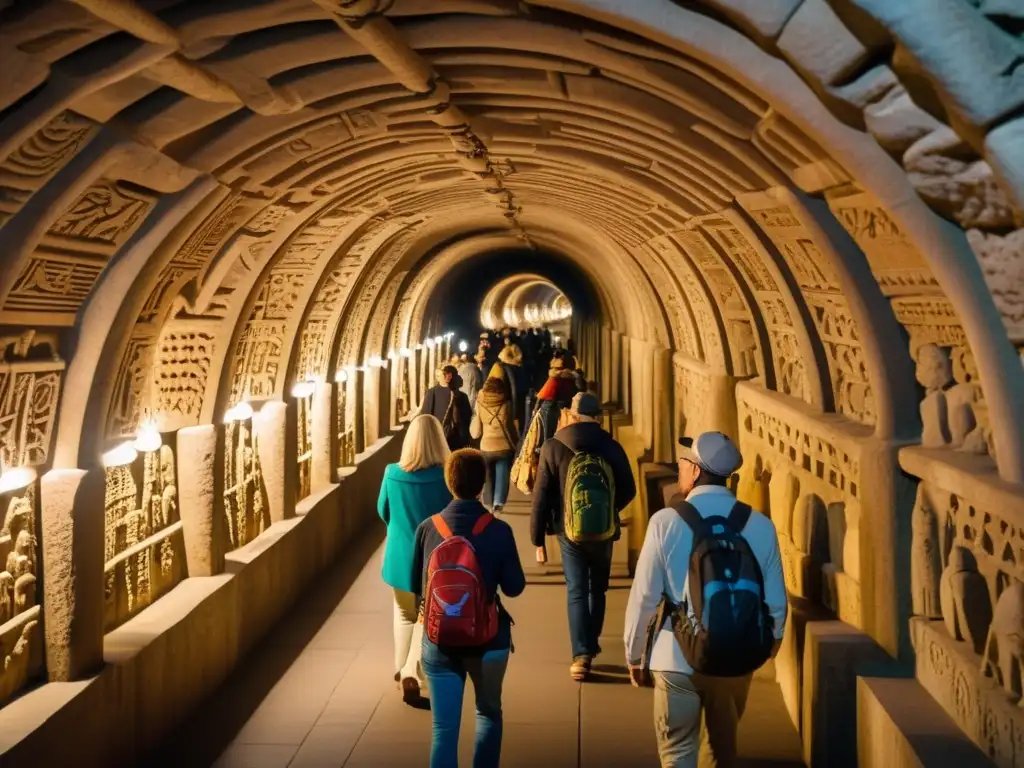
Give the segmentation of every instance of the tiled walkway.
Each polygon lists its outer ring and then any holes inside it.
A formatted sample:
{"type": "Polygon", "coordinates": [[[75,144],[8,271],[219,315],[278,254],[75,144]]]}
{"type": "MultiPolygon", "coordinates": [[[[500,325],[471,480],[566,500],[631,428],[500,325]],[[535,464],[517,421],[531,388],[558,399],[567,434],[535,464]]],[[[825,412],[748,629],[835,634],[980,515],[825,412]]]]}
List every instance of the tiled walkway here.
{"type": "MultiPolygon", "coordinates": [[[[220,692],[155,755],[149,765],[231,768],[325,768],[368,766],[427,766],[429,753],[430,712],[405,707],[393,681],[391,591],[380,581],[381,530],[351,547],[345,561],[323,576],[314,589],[237,670],[220,692]]],[[[651,719],[651,691],[630,688],[624,671],[621,632],[629,581],[622,577],[613,580],[598,672],[593,681],[581,686],[570,679],[564,584],[556,577],[533,571],[526,502],[509,504],[504,516],[514,527],[530,583],[522,596],[506,603],[517,623],[514,629],[515,651],[505,680],[503,766],[564,767],[581,766],[658,766],[651,719]]],[[[741,749],[751,765],[798,765],[799,742],[769,668],[758,674],[741,730],[741,749]]],[[[461,764],[471,766],[473,717],[471,684],[464,707],[461,764]]]]}

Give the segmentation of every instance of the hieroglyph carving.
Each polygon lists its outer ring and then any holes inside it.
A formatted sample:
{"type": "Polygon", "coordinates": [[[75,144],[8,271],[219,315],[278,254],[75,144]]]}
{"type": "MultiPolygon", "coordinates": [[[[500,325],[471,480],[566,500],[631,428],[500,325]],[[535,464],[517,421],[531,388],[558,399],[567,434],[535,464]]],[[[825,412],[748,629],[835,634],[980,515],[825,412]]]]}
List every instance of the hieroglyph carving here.
{"type": "Polygon", "coordinates": [[[274,395],[283,362],[281,358],[289,332],[301,318],[306,296],[322,269],[323,263],[333,255],[331,246],[354,218],[332,211],[322,215],[291,240],[284,255],[277,261],[260,287],[255,302],[236,348],[232,386],[231,403],[250,398],[266,398],[274,395]]]}
{"type": "Polygon", "coordinates": [[[64,363],[58,360],[42,361],[0,362],[0,465],[7,467],[32,466],[43,466],[48,458],[61,387],[64,363]]]}
{"type": "Polygon", "coordinates": [[[224,463],[225,479],[224,502],[228,536],[231,549],[236,549],[252,541],[270,525],[269,511],[256,442],[251,419],[231,421],[225,425],[225,458],[224,463]]]}
{"type": "Polygon", "coordinates": [[[153,193],[123,182],[103,180],[90,187],[50,226],[36,249],[22,266],[9,293],[3,300],[0,321],[5,315],[14,321],[23,312],[46,315],[46,325],[71,325],[75,315],[110,260],[120,247],[140,226],[156,201],[153,193]]]}
{"type": "Polygon", "coordinates": [[[158,449],[141,453],[133,462],[107,468],[104,518],[105,524],[105,626],[108,631],[121,624],[170,590],[185,576],[184,543],[179,519],[175,459],[172,447],[164,445],[158,449]]]}
{"type": "Polygon", "coordinates": [[[650,244],[657,255],[649,261],[652,270],[651,281],[668,314],[676,349],[684,352],[698,361],[703,359],[703,352],[700,346],[700,339],[691,310],[666,265],[679,258],[676,245],[667,237],[653,239],[650,244]]]}
{"type": "Polygon", "coordinates": [[[39,601],[37,586],[40,570],[37,528],[37,495],[35,482],[18,491],[0,496],[0,504],[4,505],[4,517],[0,534],[0,563],[4,564],[0,574],[0,627],[37,605],[39,601]]]}
{"type": "Polygon", "coordinates": [[[94,123],[71,111],[64,111],[52,119],[15,150],[0,162],[0,228],[73,157],[95,133],[96,127],[94,123]]]}
{"type": "Polygon", "coordinates": [[[723,218],[709,218],[701,220],[701,226],[707,236],[714,240],[731,261],[752,291],[766,327],[770,343],[777,391],[808,401],[806,388],[807,378],[802,352],[794,328],[792,317],[778,285],[759,254],[735,225],[723,218]]]}
{"type": "Polygon", "coordinates": [[[864,360],[864,355],[858,332],[845,297],[841,292],[837,275],[829,259],[818,247],[798,217],[785,204],[767,208],[753,208],[752,215],[778,248],[801,288],[824,346],[838,412],[864,424],[873,425],[875,420],[875,402],[864,360]]]}
{"type": "Polygon", "coordinates": [[[350,379],[339,383],[337,390],[337,416],[339,452],[339,459],[341,466],[351,466],[355,464],[356,451],[355,434],[355,412],[349,390],[354,385],[350,379]]]}
{"type": "Polygon", "coordinates": [[[312,395],[296,397],[297,415],[296,450],[298,470],[298,485],[297,498],[301,500],[311,494],[312,453],[313,455],[312,432],[312,395]]]}

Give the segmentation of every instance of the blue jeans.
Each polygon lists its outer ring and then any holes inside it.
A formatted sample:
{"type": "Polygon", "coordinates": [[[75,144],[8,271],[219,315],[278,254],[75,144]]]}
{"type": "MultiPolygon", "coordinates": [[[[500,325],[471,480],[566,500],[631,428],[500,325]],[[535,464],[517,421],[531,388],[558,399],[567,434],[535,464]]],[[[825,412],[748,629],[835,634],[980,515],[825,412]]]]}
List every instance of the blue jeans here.
{"type": "Polygon", "coordinates": [[[566,579],[569,628],[573,657],[597,656],[599,639],[602,632],[606,606],[606,594],[609,584],[613,541],[574,543],[561,534],[558,538],[560,546],[564,573],[566,579]]]}
{"type": "Polygon", "coordinates": [[[512,453],[501,454],[497,453],[483,453],[487,470],[487,477],[483,498],[485,505],[496,506],[504,506],[508,498],[510,474],[514,456],[512,453]]]}
{"type": "Polygon", "coordinates": [[[428,682],[433,722],[430,768],[457,768],[459,735],[463,700],[467,674],[472,679],[476,698],[476,733],[473,768],[494,768],[499,767],[503,726],[501,703],[502,685],[509,658],[509,649],[489,650],[478,656],[449,656],[424,636],[422,663],[428,682]]]}

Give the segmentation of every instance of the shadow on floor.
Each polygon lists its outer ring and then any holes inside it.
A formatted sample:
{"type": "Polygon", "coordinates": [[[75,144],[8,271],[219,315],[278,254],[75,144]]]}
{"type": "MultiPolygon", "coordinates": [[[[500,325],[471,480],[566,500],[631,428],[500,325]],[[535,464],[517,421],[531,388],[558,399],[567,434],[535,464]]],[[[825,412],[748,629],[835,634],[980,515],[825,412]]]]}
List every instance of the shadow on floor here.
{"type": "Polygon", "coordinates": [[[344,557],[317,577],[307,589],[307,593],[244,658],[239,660],[233,672],[213,695],[197,707],[188,719],[179,725],[156,750],[138,764],[147,768],[196,768],[213,765],[273,688],[328,619],[377,551],[384,538],[382,527],[372,525],[371,529],[347,546],[344,557]],[[288,631],[288,643],[277,642],[280,631],[288,631]],[[288,617],[302,615],[302,621],[289,622],[288,617]]]}

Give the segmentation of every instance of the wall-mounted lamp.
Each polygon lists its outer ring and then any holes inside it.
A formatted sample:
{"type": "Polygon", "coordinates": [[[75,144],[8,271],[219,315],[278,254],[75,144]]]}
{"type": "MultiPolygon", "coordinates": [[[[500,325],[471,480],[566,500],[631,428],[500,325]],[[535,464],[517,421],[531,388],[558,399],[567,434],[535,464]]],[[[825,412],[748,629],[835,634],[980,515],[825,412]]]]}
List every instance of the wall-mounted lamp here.
{"type": "Polygon", "coordinates": [[[316,389],[316,382],[314,381],[306,380],[295,384],[291,391],[291,395],[296,398],[304,398],[312,396],[316,389]]]}
{"type": "Polygon", "coordinates": [[[335,375],[335,381],[338,383],[343,383],[347,382],[348,378],[348,372],[344,369],[339,369],[335,375]]]}
{"type": "Polygon", "coordinates": [[[400,351],[401,357],[410,358],[414,355],[413,350],[407,347],[403,347],[400,351]]]}
{"type": "Polygon", "coordinates": [[[444,339],[445,338],[439,335],[440,336],[435,336],[433,340],[436,346],[437,345],[441,345],[444,339]]]}
{"type": "Polygon", "coordinates": [[[103,455],[101,460],[104,468],[112,468],[131,464],[137,458],[138,453],[130,440],[109,451],[103,455]]]}
{"type": "Polygon", "coordinates": [[[138,452],[145,453],[155,451],[160,449],[162,445],[162,436],[154,424],[145,424],[138,429],[134,443],[134,447],[138,452]]]}
{"type": "Polygon", "coordinates": [[[433,339],[427,339],[425,342],[425,346],[429,349],[433,349],[434,347],[434,343],[433,339]]]}
{"type": "Polygon", "coordinates": [[[458,346],[460,353],[464,353],[468,351],[468,343],[464,340],[459,342],[458,346]]]}
{"type": "Polygon", "coordinates": [[[0,493],[7,493],[25,488],[31,484],[37,478],[37,473],[35,469],[31,467],[20,467],[10,469],[3,472],[0,476],[0,493]]]}

